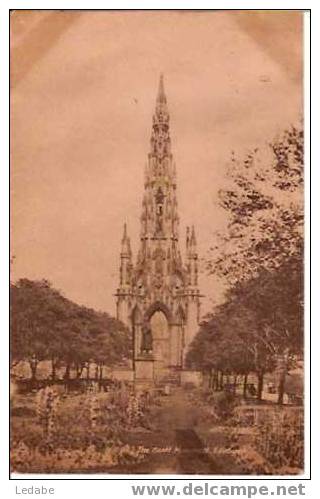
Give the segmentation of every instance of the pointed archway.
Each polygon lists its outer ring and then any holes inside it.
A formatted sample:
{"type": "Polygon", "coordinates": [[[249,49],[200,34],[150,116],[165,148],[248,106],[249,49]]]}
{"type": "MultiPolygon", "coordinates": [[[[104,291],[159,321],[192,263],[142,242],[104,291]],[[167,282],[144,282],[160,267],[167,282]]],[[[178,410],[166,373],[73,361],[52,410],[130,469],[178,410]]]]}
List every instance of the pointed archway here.
{"type": "Polygon", "coordinates": [[[133,339],[134,357],[135,358],[139,355],[140,351],[141,340],[142,332],[143,316],[139,307],[136,305],[133,310],[132,313],[131,319],[132,323],[133,339]]]}
{"type": "Polygon", "coordinates": [[[156,310],[150,318],[149,322],[153,340],[153,356],[156,362],[161,362],[163,367],[170,365],[169,335],[169,326],[167,318],[165,314],[162,310],[156,310]]]}
{"type": "Polygon", "coordinates": [[[168,306],[162,302],[160,301],[156,301],[148,308],[145,314],[144,319],[147,324],[150,320],[153,314],[157,311],[161,311],[165,315],[167,320],[169,324],[171,324],[173,319],[172,313],[168,306]]]}

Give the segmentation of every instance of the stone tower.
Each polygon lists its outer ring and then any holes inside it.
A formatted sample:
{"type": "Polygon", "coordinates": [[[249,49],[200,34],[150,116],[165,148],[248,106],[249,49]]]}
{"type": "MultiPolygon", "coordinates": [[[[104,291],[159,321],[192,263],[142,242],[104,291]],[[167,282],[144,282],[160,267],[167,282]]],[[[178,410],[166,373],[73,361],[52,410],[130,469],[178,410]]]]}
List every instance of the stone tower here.
{"type": "Polygon", "coordinates": [[[145,172],[141,219],[140,247],[134,263],[126,225],[125,225],[121,244],[120,265],[120,284],[116,294],[117,302],[117,317],[130,327],[133,335],[134,353],[134,362],[146,355],[152,356],[156,378],[160,378],[173,371],[178,371],[184,366],[184,359],[188,346],[197,332],[200,312],[200,293],[198,287],[198,257],[195,230],[187,228],[186,236],[185,261],[183,262],[179,246],[179,220],[176,189],[176,168],[171,151],[171,142],[169,128],[169,116],[163,80],[161,75],[153,120],[149,154],[145,172]]]}

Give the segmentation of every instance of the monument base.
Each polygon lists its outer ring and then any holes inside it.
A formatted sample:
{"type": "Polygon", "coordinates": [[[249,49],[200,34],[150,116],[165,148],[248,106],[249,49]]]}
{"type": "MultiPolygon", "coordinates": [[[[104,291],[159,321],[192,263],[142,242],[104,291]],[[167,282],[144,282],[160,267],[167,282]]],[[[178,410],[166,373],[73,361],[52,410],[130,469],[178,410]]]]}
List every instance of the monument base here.
{"type": "Polygon", "coordinates": [[[143,389],[151,388],[154,387],[154,357],[150,354],[144,354],[135,359],[134,365],[134,382],[136,387],[143,389]]]}

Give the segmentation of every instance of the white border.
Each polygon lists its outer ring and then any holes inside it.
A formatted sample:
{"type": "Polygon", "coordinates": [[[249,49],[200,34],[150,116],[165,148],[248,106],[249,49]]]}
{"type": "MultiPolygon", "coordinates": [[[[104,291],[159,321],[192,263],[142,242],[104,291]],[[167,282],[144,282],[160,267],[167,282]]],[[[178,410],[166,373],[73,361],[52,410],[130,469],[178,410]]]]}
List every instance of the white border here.
{"type": "MultiPolygon", "coordinates": [[[[2,161],[0,189],[1,213],[1,228],[4,233],[0,243],[1,257],[1,293],[2,339],[8,330],[8,251],[7,240],[9,228],[8,223],[8,168],[3,167],[8,164],[9,151],[8,146],[8,125],[7,121],[8,99],[8,78],[3,69],[8,67],[9,62],[8,53],[8,8],[56,9],[60,8],[95,9],[112,8],[116,9],[143,8],[167,8],[200,9],[226,8],[223,2],[206,2],[182,1],[169,2],[168,0],[147,2],[113,1],[104,2],[98,1],[87,2],[83,1],[76,2],[68,0],[61,2],[30,0],[17,0],[16,2],[6,1],[2,2],[0,8],[0,31],[2,39],[0,44],[2,68],[0,73],[1,77],[1,109],[3,110],[1,118],[1,130],[2,146],[0,151],[2,161]]],[[[100,475],[28,475],[28,480],[22,480],[26,475],[14,475],[18,480],[11,481],[7,491],[12,493],[13,487],[16,483],[30,485],[50,484],[57,489],[63,490],[65,495],[76,491],[78,497],[84,497],[87,492],[92,490],[92,480],[99,480],[97,484],[103,484],[104,489],[95,485],[95,490],[104,490],[108,481],[108,490],[118,494],[120,490],[129,493],[129,484],[135,480],[148,479],[142,483],[154,483],[164,477],[170,481],[175,478],[193,480],[195,476],[173,475],[103,475],[104,481],[100,475]],[[52,481],[53,478],[68,478],[62,482],[52,481]],[[73,481],[81,479],[80,488],[77,484],[73,481]],[[31,478],[42,479],[32,483],[31,478]],[[82,482],[87,479],[88,486],[82,482]],[[112,481],[118,477],[121,481],[112,481]],[[128,477],[128,481],[122,480],[128,477]]],[[[7,409],[8,391],[8,339],[2,341],[0,369],[1,377],[1,446],[0,477],[8,484],[8,413],[7,409]]],[[[309,264],[309,243],[308,239],[310,215],[309,208],[309,146],[308,142],[309,130],[309,70],[308,37],[306,38],[305,57],[305,118],[306,140],[306,270],[309,264]]],[[[310,301],[309,290],[309,279],[307,271],[306,280],[306,376],[306,422],[308,418],[309,396],[308,390],[309,382],[309,305],[310,301]]],[[[279,3],[273,0],[264,5],[256,5],[261,2],[246,1],[244,5],[237,1],[228,2],[228,9],[234,8],[243,9],[280,8],[279,3]]],[[[315,385],[319,375],[319,367],[320,363],[315,352],[319,352],[319,341],[314,332],[312,349],[313,363],[312,376],[315,385]]],[[[217,484],[220,478],[224,481],[220,483],[227,484],[226,479],[239,479],[243,485],[255,482],[254,477],[249,476],[245,482],[242,476],[201,476],[197,477],[201,482],[214,479],[217,484]]],[[[308,462],[309,450],[308,425],[306,425],[306,473],[298,477],[288,477],[293,484],[297,480],[309,477],[308,462]]],[[[311,7],[300,1],[282,1],[281,8],[299,9],[311,7]]],[[[314,26],[315,12],[320,13],[317,2],[312,2],[313,29],[317,32],[312,36],[319,39],[319,27],[314,26]]],[[[258,480],[260,485],[273,479],[286,477],[263,477],[258,480]]],[[[313,132],[315,142],[319,142],[319,130],[314,125],[313,132]]],[[[314,94],[314,109],[319,109],[319,96],[314,94]]],[[[313,184],[317,184],[318,174],[314,167],[313,176],[313,184]]],[[[314,442],[312,450],[314,463],[317,458],[315,454],[317,450],[314,442]]],[[[319,401],[314,398],[313,403],[319,415],[319,401]]],[[[315,433],[312,439],[315,442],[317,429],[315,421],[313,429],[315,433]]],[[[313,214],[320,213],[314,207],[313,214]]],[[[320,46],[319,40],[313,46],[320,46]]],[[[307,35],[308,22],[305,27],[307,35]]]]}

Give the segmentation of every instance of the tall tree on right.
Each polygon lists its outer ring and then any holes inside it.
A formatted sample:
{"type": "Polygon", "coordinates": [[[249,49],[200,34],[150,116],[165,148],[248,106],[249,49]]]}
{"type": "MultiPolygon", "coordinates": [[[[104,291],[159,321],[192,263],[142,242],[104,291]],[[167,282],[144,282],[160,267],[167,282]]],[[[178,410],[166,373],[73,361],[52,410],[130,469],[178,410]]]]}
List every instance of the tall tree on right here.
{"type": "Polygon", "coordinates": [[[304,228],[303,197],[303,131],[300,123],[286,130],[263,150],[254,149],[242,160],[237,159],[233,153],[228,173],[228,186],[219,192],[220,206],[226,211],[228,222],[226,230],[217,234],[217,245],[211,248],[207,264],[209,271],[225,280],[229,293],[227,300],[240,300],[246,310],[251,309],[256,321],[258,333],[251,331],[259,342],[252,343],[267,350],[277,359],[279,378],[279,404],[283,402],[285,376],[293,355],[302,354],[303,336],[303,232],[304,228]]]}
{"type": "Polygon", "coordinates": [[[217,243],[210,251],[210,256],[207,263],[209,271],[224,278],[231,285],[257,275],[263,269],[273,270],[286,262],[292,257],[302,260],[303,254],[303,139],[303,129],[299,126],[295,126],[286,131],[263,150],[254,149],[242,160],[238,160],[233,153],[227,175],[227,187],[219,191],[219,204],[226,212],[228,219],[227,229],[221,233],[217,233],[217,243]]]}

